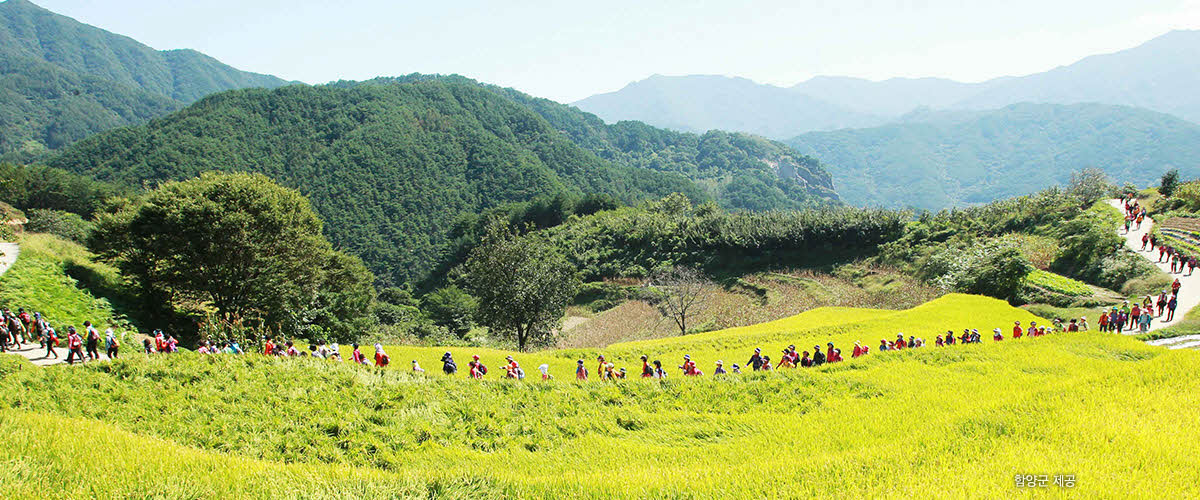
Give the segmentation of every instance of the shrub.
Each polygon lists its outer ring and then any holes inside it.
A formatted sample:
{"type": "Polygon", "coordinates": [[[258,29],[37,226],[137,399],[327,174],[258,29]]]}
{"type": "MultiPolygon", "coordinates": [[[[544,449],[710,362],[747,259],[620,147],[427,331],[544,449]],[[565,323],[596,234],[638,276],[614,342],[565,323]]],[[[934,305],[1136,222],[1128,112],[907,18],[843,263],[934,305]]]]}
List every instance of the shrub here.
{"type": "Polygon", "coordinates": [[[424,310],[429,319],[438,325],[446,328],[460,337],[469,332],[473,324],[472,320],[477,308],[477,303],[476,299],[456,286],[451,285],[439,289],[427,295],[423,299],[424,310]]]}
{"type": "Polygon", "coordinates": [[[94,228],[94,225],[76,214],[59,210],[45,209],[31,209],[28,214],[28,221],[25,225],[26,231],[52,234],[79,243],[86,243],[89,236],[94,228]]]}

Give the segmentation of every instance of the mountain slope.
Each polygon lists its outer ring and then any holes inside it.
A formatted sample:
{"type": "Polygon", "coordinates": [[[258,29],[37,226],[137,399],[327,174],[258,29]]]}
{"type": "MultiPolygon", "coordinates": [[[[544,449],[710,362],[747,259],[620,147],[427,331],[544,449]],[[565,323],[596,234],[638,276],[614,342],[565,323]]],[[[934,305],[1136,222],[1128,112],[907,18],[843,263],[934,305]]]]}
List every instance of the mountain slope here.
{"type": "Polygon", "coordinates": [[[157,51],[130,38],[114,34],[41,8],[26,0],[8,0],[0,4],[0,46],[7,53],[45,61],[72,72],[97,77],[185,102],[191,102],[213,92],[243,87],[276,87],[289,83],[273,76],[240,71],[194,50],[157,51]]]}
{"type": "Polygon", "coordinates": [[[978,203],[1030,193],[1049,185],[1065,183],[1073,172],[1086,167],[1099,167],[1116,181],[1148,185],[1169,168],[1179,168],[1184,177],[1200,176],[1200,126],[1169,115],[1129,107],[1088,104],[1066,105],[1040,104],[1018,104],[997,111],[933,113],[911,118],[916,121],[868,129],[807,133],[786,142],[801,152],[823,158],[832,173],[841,198],[850,204],[934,209],[978,203]]]}
{"type": "Polygon", "coordinates": [[[1200,66],[1194,63],[1200,59],[1200,30],[1192,31],[1173,31],[1133,48],[1109,54],[1090,56],[1070,65],[1023,77],[991,81],[978,93],[955,104],[954,108],[987,109],[1019,102],[1045,102],[1066,104],[1089,102],[1134,106],[1175,115],[1194,122],[1200,122],[1200,75],[1200,66]]]}
{"type": "Polygon", "coordinates": [[[784,138],[808,131],[876,125],[882,123],[882,119],[869,113],[863,113],[815,99],[787,89],[756,83],[747,79],[707,75],[696,75],[672,77],[655,75],[644,80],[632,83],[615,92],[596,95],[574,103],[580,109],[597,115],[606,121],[637,120],[659,127],[701,133],[710,130],[728,130],[746,132],[773,138],[784,138]]]}
{"type": "Polygon", "coordinates": [[[292,86],[276,89],[248,89],[212,95],[181,111],[144,126],[113,130],[79,142],[51,161],[54,166],[130,185],[188,178],[207,170],[259,171],[306,194],[326,222],[325,230],[335,245],[359,255],[383,278],[401,282],[421,277],[439,257],[455,216],[510,202],[563,193],[608,193],[630,202],[680,191],[702,199],[700,191],[683,176],[612,164],[576,146],[534,112],[474,85],[427,81],[403,85],[360,85],[347,88],[292,86]]]}
{"type": "Polygon", "coordinates": [[[27,154],[34,155],[45,148],[57,149],[95,133],[117,127],[138,124],[169,113],[182,107],[181,103],[172,99],[96,77],[80,75],[37,60],[15,56],[0,52],[0,132],[0,152],[15,151],[28,148],[27,154]]]}
{"type": "Polygon", "coordinates": [[[46,149],[56,149],[94,133],[117,127],[143,123],[181,108],[187,103],[214,92],[243,87],[277,87],[289,83],[275,77],[240,71],[193,50],[157,51],[134,40],[84,24],[41,8],[25,0],[0,1],[0,155],[21,160],[33,158],[46,149]]]}

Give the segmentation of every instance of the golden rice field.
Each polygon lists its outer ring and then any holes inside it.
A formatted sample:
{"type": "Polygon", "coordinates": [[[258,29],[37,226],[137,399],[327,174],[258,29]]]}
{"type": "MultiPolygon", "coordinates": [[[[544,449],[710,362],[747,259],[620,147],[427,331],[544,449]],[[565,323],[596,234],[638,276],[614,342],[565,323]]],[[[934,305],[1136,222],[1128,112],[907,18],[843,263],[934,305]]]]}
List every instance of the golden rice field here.
{"type": "MultiPolygon", "coordinates": [[[[0,492],[4,498],[155,497],[460,497],[525,498],[615,497],[728,498],[837,496],[856,497],[1200,497],[1195,428],[1200,400],[1200,353],[1153,348],[1127,337],[1090,332],[883,353],[820,368],[728,377],[673,378],[663,381],[576,382],[569,377],[575,358],[588,357],[590,370],[596,351],[553,351],[520,355],[532,379],[471,381],[434,375],[442,349],[389,347],[396,368],[383,370],[312,360],[180,355],[41,370],[7,359],[0,362],[0,492]],[[1048,475],[1049,483],[1032,491],[1014,485],[1016,474],[1048,475]],[[541,362],[551,363],[558,381],[532,380],[541,362]],[[406,372],[408,358],[419,359],[431,375],[418,377],[406,372]],[[1073,488],[1052,485],[1055,474],[1075,475],[1073,488]]],[[[931,340],[939,330],[1007,326],[1034,316],[992,299],[952,294],[907,311],[819,309],[772,323],[684,337],[614,345],[603,352],[631,369],[642,351],[671,363],[688,352],[707,373],[716,358],[744,362],[755,345],[773,354],[790,342],[802,347],[832,341],[847,348],[856,338],[873,345],[901,330],[931,340]]],[[[494,366],[505,352],[478,350],[494,366]]],[[[470,349],[451,349],[464,367],[470,349]]]]}

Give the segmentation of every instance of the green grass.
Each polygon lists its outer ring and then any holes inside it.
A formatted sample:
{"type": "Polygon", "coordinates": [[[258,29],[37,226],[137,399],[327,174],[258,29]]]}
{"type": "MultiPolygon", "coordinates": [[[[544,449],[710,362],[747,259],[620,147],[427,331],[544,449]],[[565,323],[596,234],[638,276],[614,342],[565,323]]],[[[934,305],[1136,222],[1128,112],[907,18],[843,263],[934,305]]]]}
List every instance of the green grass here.
{"type": "Polygon", "coordinates": [[[1073,279],[1043,270],[1035,269],[1026,278],[1026,282],[1030,284],[1052,292],[1076,297],[1093,295],[1094,291],[1091,287],[1083,283],[1073,279]]]}
{"type": "Polygon", "coordinates": [[[92,261],[91,254],[81,245],[48,234],[26,234],[19,239],[20,251],[18,259],[0,279],[0,305],[15,310],[20,307],[42,313],[54,327],[62,330],[69,324],[80,328],[84,321],[90,321],[102,330],[110,325],[120,331],[132,330],[132,326],[123,316],[114,312],[113,306],[109,299],[91,293],[111,293],[120,287],[120,278],[115,268],[92,261]],[[84,278],[85,283],[75,277],[84,278]]]}
{"type": "MultiPolygon", "coordinates": [[[[1200,404],[1200,378],[1177,376],[1200,370],[1200,353],[1153,348],[1126,336],[1076,333],[984,344],[880,353],[821,368],[717,378],[636,379],[613,383],[572,381],[562,367],[586,351],[548,351],[520,356],[528,370],[543,360],[556,363],[557,381],[469,380],[407,374],[407,356],[417,357],[433,372],[438,348],[391,349],[396,369],[379,370],[317,360],[202,356],[189,353],[78,366],[0,371],[0,457],[5,467],[0,496],[204,497],[445,495],[535,498],[815,496],[835,491],[849,497],[992,497],[1012,495],[1014,474],[1075,473],[1079,482],[1072,494],[1087,497],[1126,497],[1130,491],[1166,493],[1181,498],[1200,495],[1200,486],[1189,473],[1200,448],[1187,424],[1200,404]],[[34,439],[50,427],[57,439],[34,439]],[[71,470],[69,483],[50,471],[71,470]]],[[[990,299],[952,295],[904,312],[826,308],[754,327],[612,346],[606,353],[620,357],[646,352],[672,360],[688,351],[707,369],[715,357],[740,358],[757,344],[769,352],[787,343],[870,341],[903,330],[928,338],[949,328],[1006,326],[1035,316],[990,299]]],[[[460,364],[473,351],[495,366],[502,351],[458,350],[460,364]]]]}

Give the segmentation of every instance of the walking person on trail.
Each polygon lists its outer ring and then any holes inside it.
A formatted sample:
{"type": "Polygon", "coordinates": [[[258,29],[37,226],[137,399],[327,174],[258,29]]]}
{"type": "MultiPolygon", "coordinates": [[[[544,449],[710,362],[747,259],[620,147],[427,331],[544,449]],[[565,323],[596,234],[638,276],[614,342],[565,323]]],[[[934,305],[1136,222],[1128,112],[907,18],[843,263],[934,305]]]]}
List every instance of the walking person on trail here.
{"type": "Polygon", "coordinates": [[[1165,313],[1165,309],[1168,301],[1167,294],[1166,290],[1163,290],[1157,299],[1156,303],[1158,307],[1158,316],[1161,317],[1165,313]]]}
{"type": "Polygon", "coordinates": [[[647,355],[642,355],[640,358],[643,364],[642,369],[642,378],[650,378],[654,377],[654,369],[650,366],[647,355]]]}
{"type": "Polygon", "coordinates": [[[714,376],[726,375],[727,371],[723,367],[723,360],[717,360],[716,365],[714,369],[714,376]]]}
{"type": "Polygon", "coordinates": [[[443,371],[445,375],[454,375],[457,371],[457,367],[454,361],[450,352],[445,352],[440,361],[443,363],[443,371]]]}
{"type": "Polygon", "coordinates": [[[48,358],[52,356],[56,359],[60,359],[55,349],[59,340],[56,331],[51,327],[47,326],[45,335],[46,341],[45,346],[47,350],[45,357],[48,358]]]}
{"type": "Polygon", "coordinates": [[[83,363],[85,357],[83,351],[83,338],[78,334],[73,326],[68,326],[68,345],[69,353],[66,362],[73,365],[76,359],[83,363]]]}
{"type": "Polygon", "coordinates": [[[813,366],[813,362],[808,351],[804,351],[801,359],[799,363],[801,367],[805,367],[805,368],[813,366]]]}
{"type": "Polygon", "coordinates": [[[748,366],[751,366],[754,371],[760,371],[763,363],[761,352],[761,348],[755,348],[754,353],[751,357],[747,363],[748,366]]]}
{"type": "Polygon", "coordinates": [[[352,363],[364,365],[368,364],[367,360],[363,354],[361,353],[359,344],[355,343],[352,343],[352,352],[351,356],[352,360],[352,363]]]}
{"type": "Polygon", "coordinates": [[[588,376],[588,372],[584,364],[584,360],[580,359],[577,363],[576,372],[576,380],[587,380],[588,376]]]}
{"type": "Polygon", "coordinates": [[[1142,240],[1142,246],[1140,250],[1145,251],[1149,242],[1150,238],[1150,237],[1149,233],[1147,233],[1143,235],[1142,240]]]}
{"type": "Polygon", "coordinates": [[[1180,265],[1181,261],[1178,253],[1173,253],[1170,260],[1171,269],[1171,273],[1178,273],[1181,269],[1180,265]]]}
{"type": "Polygon", "coordinates": [[[1169,322],[1173,320],[1175,310],[1178,304],[1178,300],[1177,295],[1171,297],[1168,302],[1167,307],[1168,311],[1167,313],[1167,317],[1165,321],[1169,322]]]}
{"type": "Polygon", "coordinates": [[[1171,286],[1172,292],[1173,295],[1177,296],[1180,288],[1181,288],[1181,283],[1180,281],[1177,277],[1173,282],[1171,286]]]}
{"type": "Polygon", "coordinates": [[[1156,234],[1150,233],[1149,236],[1149,250],[1152,252],[1158,243],[1156,234]]]}
{"type": "Polygon", "coordinates": [[[597,360],[598,361],[597,376],[603,379],[605,378],[606,370],[606,366],[607,364],[603,355],[598,355],[597,360]]]}
{"type": "MultiPolygon", "coordinates": [[[[390,362],[390,357],[386,353],[380,343],[374,344],[375,353],[374,358],[376,367],[385,368],[390,362]]],[[[288,344],[291,344],[290,340],[288,344]]]]}
{"type": "Polygon", "coordinates": [[[541,373],[542,380],[550,380],[554,378],[549,374],[549,364],[541,364],[538,368],[541,373]]]}
{"type": "Polygon", "coordinates": [[[698,376],[702,374],[696,367],[695,363],[691,360],[690,355],[684,355],[684,363],[678,368],[682,369],[684,375],[689,376],[698,376]]]}
{"type": "Polygon", "coordinates": [[[1148,332],[1151,325],[1152,317],[1148,314],[1144,314],[1139,317],[1138,325],[1140,333],[1144,333],[1148,332]]]}
{"type": "Polygon", "coordinates": [[[514,378],[521,379],[525,379],[525,374],[523,370],[510,354],[510,356],[505,357],[508,362],[508,371],[514,378]]]}
{"type": "Polygon", "coordinates": [[[1197,261],[1196,257],[1188,257],[1187,262],[1188,271],[1187,276],[1191,276],[1193,274],[1194,270],[1197,266],[1197,261]]]}
{"type": "Polygon", "coordinates": [[[945,341],[948,346],[950,345],[954,345],[955,343],[955,336],[953,331],[949,330],[946,333],[945,337],[945,341]]]}
{"type": "Polygon", "coordinates": [[[655,372],[655,378],[659,379],[663,379],[667,378],[667,372],[663,369],[660,361],[655,359],[653,363],[655,372]]]}
{"type": "Polygon", "coordinates": [[[90,360],[98,360],[99,358],[98,347],[100,338],[99,333],[91,324],[90,321],[85,321],[84,324],[86,335],[86,341],[87,355],[90,360]]]}
{"type": "Polygon", "coordinates": [[[106,354],[109,359],[116,359],[118,356],[119,344],[115,336],[115,334],[112,328],[107,328],[105,332],[105,338],[106,354]]]}
{"type": "Polygon", "coordinates": [[[1131,328],[1135,325],[1139,323],[1139,318],[1141,315],[1141,309],[1139,305],[1135,303],[1132,308],[1130,314],[1130,322],[1131,328]]]}

